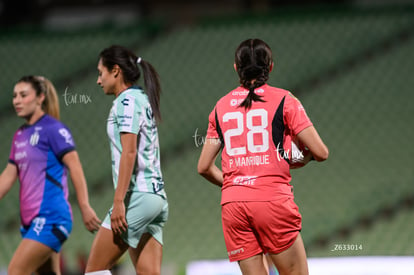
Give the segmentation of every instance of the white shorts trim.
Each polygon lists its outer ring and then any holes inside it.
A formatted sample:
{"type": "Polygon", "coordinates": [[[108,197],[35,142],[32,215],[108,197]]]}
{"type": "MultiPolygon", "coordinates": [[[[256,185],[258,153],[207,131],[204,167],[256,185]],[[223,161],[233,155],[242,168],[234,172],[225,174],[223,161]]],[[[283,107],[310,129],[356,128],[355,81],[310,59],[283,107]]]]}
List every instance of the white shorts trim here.
{"type": "Polygon", "coordinates": [[[105,222],[105,221],[103,222],[102,222],[101,226],[104,228],[111,230],[111,225],[105,222]]]}

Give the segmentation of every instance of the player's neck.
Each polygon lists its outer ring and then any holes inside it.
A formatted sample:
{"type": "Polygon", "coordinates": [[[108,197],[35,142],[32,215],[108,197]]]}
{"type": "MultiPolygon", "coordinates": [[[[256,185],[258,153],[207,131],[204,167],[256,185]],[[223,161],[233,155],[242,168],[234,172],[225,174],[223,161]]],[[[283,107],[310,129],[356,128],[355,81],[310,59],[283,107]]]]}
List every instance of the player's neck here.
{"type": "Polygon", "coordinates": [[[32,125],[36,123],[45,113],[43,110],[38,110],[34,112],[31,116],[26,118],[26,122],[28,125],[32,125]]]}
{"type": "Polygon", "coordinates": [[[131,85],[128,85],[124,83],[120,83],[119,86],[118,84],[115,90],[117,91],[113,94],[115,94],[115,97],[117,97],[123,92],[129,88],[130,88],[131,85]]]}

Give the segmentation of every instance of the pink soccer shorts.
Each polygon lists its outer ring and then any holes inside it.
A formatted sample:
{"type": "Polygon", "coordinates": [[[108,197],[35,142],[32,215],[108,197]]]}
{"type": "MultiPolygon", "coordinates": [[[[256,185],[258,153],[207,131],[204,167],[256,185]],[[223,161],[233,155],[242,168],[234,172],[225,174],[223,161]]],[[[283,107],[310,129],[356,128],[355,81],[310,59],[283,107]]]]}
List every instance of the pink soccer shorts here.
{"type": "Polygon", "coordinates": [[[276,201],[231,202],[227,203],[222,206],[222,223],[225,242],[230,261],[239,261],[261,253],[265,253],[276,254],[284,251],[292,245],[301,229],[301,216],[295,203],[293,197],[285,196],[276,201]]]}

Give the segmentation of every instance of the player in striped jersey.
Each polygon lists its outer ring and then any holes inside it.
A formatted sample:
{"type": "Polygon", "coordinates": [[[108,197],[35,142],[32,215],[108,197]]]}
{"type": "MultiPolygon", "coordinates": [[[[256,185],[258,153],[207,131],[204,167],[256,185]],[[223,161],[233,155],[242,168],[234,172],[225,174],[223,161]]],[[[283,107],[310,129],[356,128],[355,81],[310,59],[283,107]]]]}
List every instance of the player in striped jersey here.
{"type": "Polygon", "coordinates": [[[25,119],[26,123],[17,130],[14,136],[8,165],[0,176],[0,199],[8,192],[18,176],[20,184],[19,200],[20,202],[21,232],[23,239],[14,254],[8,269],[8,275],[31,274],[37,272],[37,274],[61,274],[59,257],[62,244],[66,241],[72,231],[72,211],[68,199],[67,173],[68,169],[75,188],[84,223],[88,230],[92,232],[99,228],[100,221],[89,204],[87,187],[81,164],[69,129],[59,121],[59,107],[57,95],[54,86],[48,79],[38,76],[25,76],[16,83],[13,94],[13,104],[18,116],[25,119]]]}
{"type": "Polygon", "coordinates": [[[86,269],[86,274],[111,274],[110,270],[122,255],[128,250],[137,274],[160,274],[163,242],[162,238],[163,228],[168,216],[168,206],[160,164],[160,153],[158,137],[157,123],[161,118],[159,104],[161,90],[157,73],[151,64],[124,47],[115,45],[105,49],[101,52],[98,67],[99,76],[97,82],[106,94],[115,96],[107,123],[107,130],[110,143],[112,166],[113,183],[115,190],[113,205],[109,211],[92,245],[86,269]],[[142,68],[146,90],[134,85],[140,77],[140,66],[142,68]]]}
{"type": "Polygon", "coordinates": [[[328,157],[328,149],[322,141],[300,102],[288,91],[267,85],[269,74],[273,68],[272,53],[270,47],[260,39],[249,39],[240,44],[235,53],[235,68],[239,76],[241,85],[220,99],[209,116],[209,125],[206,140],[199,159],[198,168],[199,173],[222,189],[222,222],[225,241],[230,261],[238,261],[243,275],[263,275],[268,273],[263,255],[268,254],[281,274],[308,274],[305,249],[300,235],[301,225],[301,216],[293,199],[292,187],[290,183],[291,177],[289,170],[291,166],[291,141],[297,139],[309,148],[315,160],[322,161],[328,157]],[[221,148],[222,150],[222,172],[215,164],[215,160],[221,148]]]}

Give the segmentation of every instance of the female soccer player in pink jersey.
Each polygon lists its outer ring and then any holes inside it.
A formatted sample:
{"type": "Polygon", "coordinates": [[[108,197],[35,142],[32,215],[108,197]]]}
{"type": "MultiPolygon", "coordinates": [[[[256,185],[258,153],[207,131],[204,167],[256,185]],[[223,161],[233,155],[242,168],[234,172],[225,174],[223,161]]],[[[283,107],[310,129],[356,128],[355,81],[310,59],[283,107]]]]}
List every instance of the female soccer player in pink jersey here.
{"type": "Polygon", "coordinates": [[[89,204],[86,182],[81,164],[69,129],[59,121],[59,108],[57,95],[54,86],[48,79],[38,76],[27,76],[20,79],[14,87],[13,98],[13,105],[18,116],[25,119],[26,123],[17,130],[13,138],[12,146],[8,164],[0,176],[0,200],[7,193],[18,178],[20,183],[19,197],[20,201],[21,231],[23,239],[14,254],[8,268],[8,275],[39,274],[60,274],[59,259],[59,253],[62,245],[70,235],[72,228],[72,211],[68,199],[67,171],[68,169],[76,192],[84,223],[87,229],[92,232],[99,228],[100,221],[89,204]]]}
{"type": "Polygon", "coordinates": [[[267,274],[264,255],[268,254],[281,274],[308,274],[308,270],[305,249],[300,235],[301,225],[301,216],[295,203],[290,179],[291,142],[296,139],[308,147],[315,161],[325,161],[328,156],[328,149],[322,141],[300,102],[288,91],[267,85],[267,81],[274,64],[270,47],[264,41],[257,39],[248,39],[239,45],[235,54],[235,69],[239,76],[241,85],[220,99],[209,116],[209,123],[207,135],[198,163],[198,172],[212,183],[222,187],[222,221],[225,243],[230,261],[238,261],[243,275],[256,275],[267,274]],[[222,172],[215,164],[215,159],[222,148],[222,172]]]}

